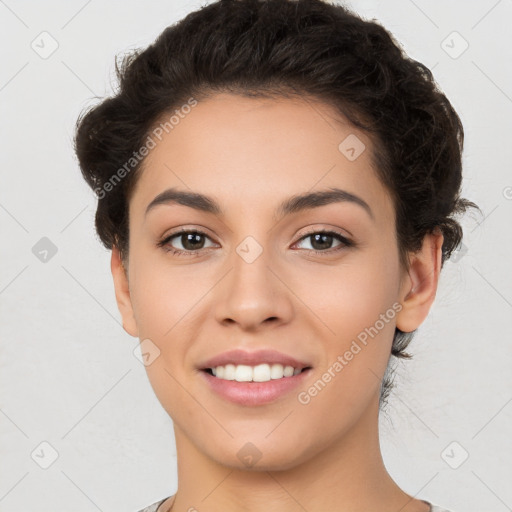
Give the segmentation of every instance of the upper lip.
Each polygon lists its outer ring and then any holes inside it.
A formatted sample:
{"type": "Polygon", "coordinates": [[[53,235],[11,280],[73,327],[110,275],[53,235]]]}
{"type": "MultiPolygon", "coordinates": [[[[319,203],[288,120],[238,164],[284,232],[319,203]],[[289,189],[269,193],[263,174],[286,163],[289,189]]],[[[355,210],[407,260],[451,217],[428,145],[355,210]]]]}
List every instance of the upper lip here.
{"type": "Polygon", "coordinates": [[[200,369],[214,368],[218,366],[224,366],[228,364],[232,364],[237,365],[242,364],[252,366],[266,363],[271,364],[280,364],[284,366],[290,366],[301,369],[311,366],[309,364],[298,360],[295,358],[271,349],[259,350],[251,352],[239,349],[235,349],[217,355],[209,359],[200,365],[200,369]]]}

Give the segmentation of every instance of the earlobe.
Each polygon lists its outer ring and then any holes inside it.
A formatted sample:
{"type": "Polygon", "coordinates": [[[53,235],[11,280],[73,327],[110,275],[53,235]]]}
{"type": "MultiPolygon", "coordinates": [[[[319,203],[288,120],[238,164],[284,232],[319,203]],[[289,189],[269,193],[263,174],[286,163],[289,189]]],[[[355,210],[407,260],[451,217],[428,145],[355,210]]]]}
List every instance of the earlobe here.
{"type": "Polygon", "coordinates": [[[439,229],[424,237],[422,248],[416,253],[412,254],[408,276],[404,279],[400,292],[400,301],[402,308],[398,314],[396,326],[403,332],[411,332],[418,328],[426,318],[435,298],[441,267],[443,235],[439,229]]]}
{"type": "Polygon", "coordinates": [[[122,317],[123,329],[132,336],[138,337],[138,331],[134,315],[130,294],[129,284],[126,270],[123,265],[121,260],[120,253],[117,247],[113,246],[112,248],[111,261],[111,270],[113,278],[117,305],[122,317]]]}

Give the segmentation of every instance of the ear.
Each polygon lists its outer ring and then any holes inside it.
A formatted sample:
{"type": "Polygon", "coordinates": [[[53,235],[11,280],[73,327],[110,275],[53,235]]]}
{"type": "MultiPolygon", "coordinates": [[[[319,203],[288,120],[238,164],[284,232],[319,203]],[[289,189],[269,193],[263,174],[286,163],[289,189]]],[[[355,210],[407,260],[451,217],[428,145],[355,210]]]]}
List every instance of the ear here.
{"type": "Polygon", "coordinates": [[[113,278],[115,290],[115,294],[118,307],[122,317],[123,327],[126,332],[132,336],[138,337],[138,331],[133,311],[130,294],[127,272],[123,265],[118,248],[114,246],[112,247],[111,264],[111,270],[113,278]]]}
{"type": "Polygon", "coordinates": [[[403,332],[410,332],[415,330],[423,323],[429,312],[435,298],[441,266],[443,235],[440,229],[436,228],[433,233],[424,236],[422,247],[418,252],[411,254],[409,270],[401,285],[399,298],[402,308],[397,316],[396,326],[403,332]]]}

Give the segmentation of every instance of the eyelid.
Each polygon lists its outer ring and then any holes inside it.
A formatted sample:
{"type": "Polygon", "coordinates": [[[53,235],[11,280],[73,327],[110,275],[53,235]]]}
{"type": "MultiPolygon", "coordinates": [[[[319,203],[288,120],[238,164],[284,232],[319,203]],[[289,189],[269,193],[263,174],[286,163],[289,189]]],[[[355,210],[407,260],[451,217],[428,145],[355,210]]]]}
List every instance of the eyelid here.
{"type": "Polygon", "coordinates": [[[351,240],[352,235],[343,233],[347,231],[336,227],[332,227],[319,227],[307,228],[306,227],[307,231],[302,233],[297,241],[301,240],[309,235],[320,233],[332,233],[348,241],[352,241],[351,240]]]}
{"type": "Polygon", "coordinates": [[[213,241],[214,235],[212,235],[210,230],[202,225],[195,224],[193,225],[183,225],[176,228],[170,230],[165,234],[160,237],[159,236],[159,240],[163,241],[167,240],[172,237],[174,237],[183,233],[197,233],[203,235],[213,241]]]}

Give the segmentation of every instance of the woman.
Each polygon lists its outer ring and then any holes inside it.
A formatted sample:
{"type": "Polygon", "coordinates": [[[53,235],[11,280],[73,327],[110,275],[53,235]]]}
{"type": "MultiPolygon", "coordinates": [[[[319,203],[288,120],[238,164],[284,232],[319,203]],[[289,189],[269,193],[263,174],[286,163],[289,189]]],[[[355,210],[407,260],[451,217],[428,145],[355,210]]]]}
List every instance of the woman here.
{"type": "Polygon", "coordinates": [[[393,480],[384,466],[379,445],[378,416],[392,387],[392,360],[411,357],[404,351],[433,304],[441,268],[462,240],[462,229],[453,216],[477,205],[460,197],[463,129],[459,118],[425,66],[405,56],[391,35],[379,24],[363,20],[345,8],[314,0],[223,0],[203,7],[167,29],[146,50],[127,56],[118,70],[119,92],[82,115],[77,124],[75,144],[83,176],[98,196],[96,228],[102,242],[112,252],[111,265],[117,302],[126,332],[139,338],[149,381],[173,422],[178,456],[178,492],[147,507],[144,511],[330,511],[443,512],[441,507],[406,494],[393,480]]]}

